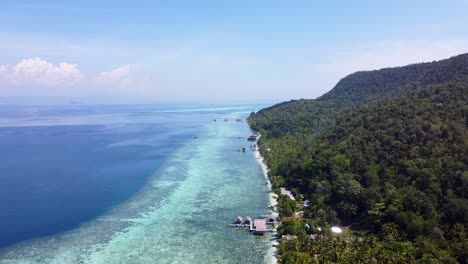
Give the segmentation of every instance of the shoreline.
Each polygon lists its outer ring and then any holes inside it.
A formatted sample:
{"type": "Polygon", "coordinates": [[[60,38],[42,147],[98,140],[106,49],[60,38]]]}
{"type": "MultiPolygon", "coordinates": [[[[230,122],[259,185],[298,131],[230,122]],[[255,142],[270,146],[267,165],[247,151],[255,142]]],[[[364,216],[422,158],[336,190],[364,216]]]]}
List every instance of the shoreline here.
{"type": "MultiPolygon", "coordinates": [[[[273,206],[275,208],[270,213],[277,219],[279,219],[279,213],[277,207],[277,195],[273,192],[272,185],[268,176],[268,172],[269,170],[268,166],[267,166],[258,146],[258,139],[256,142],[258,148],[254,152],[255,157],[261,168],[263,176],[264,176],[267,184],[267,187],[270,191],[268,195],[269,199],[269,206],[273,206]]],[[[268,252],[268,263],[274,264],[278,264],[278,251],[277,247],[278,243],[276,238],[271,238],[271,246],[268,252]]],[[[278,234],[275,231],[273,234],[274,235],[278,234]]],[[[261,136],[259,134],[258,138],[261,136]]]]}

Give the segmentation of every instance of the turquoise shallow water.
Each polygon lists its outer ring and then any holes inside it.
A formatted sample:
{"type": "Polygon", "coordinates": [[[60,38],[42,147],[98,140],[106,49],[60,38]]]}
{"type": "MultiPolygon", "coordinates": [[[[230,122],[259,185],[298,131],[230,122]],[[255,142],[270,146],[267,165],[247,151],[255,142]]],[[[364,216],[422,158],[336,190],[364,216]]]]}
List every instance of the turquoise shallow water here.
{"type": "MultiPolygon", "coordinates": [[[[268,191],[260,166],[252,152],[243,153],[238,151],[243,147],[249,148],[250,143],[244,138],[251,133],[246,123],[207,119],[197,138],[188,141],[173,151],[140,191],[124,203],[73,230],[48,237],[21,243],[0,252],[0,263],[262,263],[269,262],[270,236],[256,237],[246,231],[228,228],[227,225],[238,215],[253,217],[267,213],[268,199],[268,191]]],[[[245,118],[249,111],[232,109],[224,111],[223,116],[245,118]]]]}

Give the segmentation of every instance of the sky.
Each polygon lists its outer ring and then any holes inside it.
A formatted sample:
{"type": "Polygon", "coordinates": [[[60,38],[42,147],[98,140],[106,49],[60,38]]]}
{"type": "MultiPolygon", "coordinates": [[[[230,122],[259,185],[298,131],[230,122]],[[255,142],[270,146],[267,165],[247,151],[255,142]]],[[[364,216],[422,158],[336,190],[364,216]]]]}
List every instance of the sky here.
{"type": "Polygon", "coordinates": [[[468,0],[426,1],[415,0],[367,1],[258,1],[252,0],[220,1],[156,1],[42,1],[0,0],[0,102],[59,102],[78,101],[86,103],[235,102],[251,101],[274,102],[303,98],[315,98],[329,91],[340,79],[353,72],[437,60],[468,52],[468,0]]]}

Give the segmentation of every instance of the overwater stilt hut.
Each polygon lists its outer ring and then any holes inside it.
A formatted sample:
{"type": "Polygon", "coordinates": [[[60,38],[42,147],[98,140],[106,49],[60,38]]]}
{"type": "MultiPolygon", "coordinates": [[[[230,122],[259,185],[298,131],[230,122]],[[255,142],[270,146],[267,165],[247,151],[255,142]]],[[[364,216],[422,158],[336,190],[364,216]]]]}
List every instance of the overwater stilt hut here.
{"type": "Polygon", "coordinates": [[[266,220],[264,219],[255,219],[254,222],[253,230],[254,234],[261,235],[262,235],[267,231],[266,226],[266,220]]]}
{"type": "Polygon", "coordinates": [[[242,217],[241,216],[237,216],[234,222],[234,224],[242,224],[242,217]]]}

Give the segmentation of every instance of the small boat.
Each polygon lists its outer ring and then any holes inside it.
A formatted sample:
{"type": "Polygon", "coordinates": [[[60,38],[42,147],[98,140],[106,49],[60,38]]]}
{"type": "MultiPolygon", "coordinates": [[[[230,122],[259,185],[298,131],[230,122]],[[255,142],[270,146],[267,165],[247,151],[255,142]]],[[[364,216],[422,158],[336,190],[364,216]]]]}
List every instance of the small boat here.
{"type": "Polygon", "coordinates": [[[251,217],[247,216],[246,217],[244,221],[245,226],[246,225],[250,225],[252,222],[252,221],[251,217]]]}
{"type": "Polygon", "coordinates": [[[251,141],[255,141],[257,138],[257,136],[256,135],[252,135],[248,137],[247,140],[251,141]]]}

